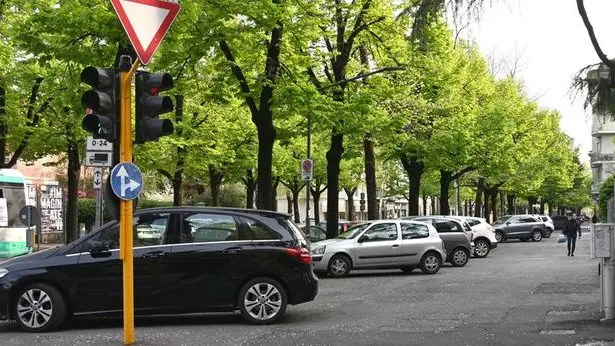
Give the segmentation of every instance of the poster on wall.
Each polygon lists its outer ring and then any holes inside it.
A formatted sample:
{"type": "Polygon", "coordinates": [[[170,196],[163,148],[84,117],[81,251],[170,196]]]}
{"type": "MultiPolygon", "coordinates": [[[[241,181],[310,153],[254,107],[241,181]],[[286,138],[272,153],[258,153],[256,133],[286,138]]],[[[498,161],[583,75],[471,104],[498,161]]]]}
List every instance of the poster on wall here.
{"type": "Polygon", "coordinates": [[[40,205],[42,229],[42,232],[50,232],[63,231],[63,195],[61,186],[57,185],[41,185],[40,205]]]}
{"type": "Polygon", "coordinates": [[[8,227],[8,211],[7,200],[4,198],[0,198],[0,227],[8,227]]]}

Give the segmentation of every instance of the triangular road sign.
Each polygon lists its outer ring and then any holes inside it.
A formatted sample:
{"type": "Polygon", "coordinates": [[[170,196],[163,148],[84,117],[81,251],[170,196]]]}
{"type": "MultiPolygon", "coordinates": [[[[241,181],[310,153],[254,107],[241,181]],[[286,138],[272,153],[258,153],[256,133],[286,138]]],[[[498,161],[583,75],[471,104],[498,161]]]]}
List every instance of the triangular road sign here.
{"type": "Polygon", "coordinates": [[[139,58],[143,64],[148,64],[161,43],[178,14],[180,9],[180,4],[161,0],[110,0],[129,39],[133,46],[139,58]]]}

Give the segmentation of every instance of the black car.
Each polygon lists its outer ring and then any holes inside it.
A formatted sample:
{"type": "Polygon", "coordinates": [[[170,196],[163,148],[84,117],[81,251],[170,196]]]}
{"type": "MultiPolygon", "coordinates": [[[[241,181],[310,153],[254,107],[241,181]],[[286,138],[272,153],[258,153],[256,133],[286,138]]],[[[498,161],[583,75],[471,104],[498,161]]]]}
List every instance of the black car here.
{"type": "MultiPolygon", "coordinates": [[[[137,210],[134,217],[134,299],[136,315],[222,311],[234,311],[239,309],[247,321],[257,324],[267,324],[275,322],[284,314],[287,304],[300,304],[314,299],[318,289],[318,280],[313,274],[309,245],[288,215],[272,212],[240,209],[187,207],[137,210]]],[[[111,315],[121,316],[122,310],[122,263],[119,258],[119,224],[114,221],[68,245],[13,259],[0,263],[0,320],[15,320],[24,331],[43,332],[57,329],[68,317],[111,315]]]]}

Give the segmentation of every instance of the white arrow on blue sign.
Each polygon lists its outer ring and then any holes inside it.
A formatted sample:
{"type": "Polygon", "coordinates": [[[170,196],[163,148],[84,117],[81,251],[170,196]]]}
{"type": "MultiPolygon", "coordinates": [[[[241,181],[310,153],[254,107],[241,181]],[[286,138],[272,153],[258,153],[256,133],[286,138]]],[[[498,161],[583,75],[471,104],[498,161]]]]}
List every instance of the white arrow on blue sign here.
{"type": "Polygon", "coordinates": [[[113,168],[110,175],[112,190],[116,196],[123,200],[133,200],[139,196],[143,187],[143,177],[138,167],[131,163],[120,163],[113,168]]]}

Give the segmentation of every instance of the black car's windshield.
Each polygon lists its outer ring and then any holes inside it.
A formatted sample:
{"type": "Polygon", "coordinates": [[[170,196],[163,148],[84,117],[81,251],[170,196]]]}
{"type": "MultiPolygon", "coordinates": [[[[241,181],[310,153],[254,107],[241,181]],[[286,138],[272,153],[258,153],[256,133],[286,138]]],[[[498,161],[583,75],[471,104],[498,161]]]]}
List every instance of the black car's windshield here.
{"type": "Polygon", "coordinates": [[[345,239],[350,239],[354,238],[371,224],[369,223],[363,223],[351,227],[345,232],[339,235],[338,238],[345,239]]]}
{"type": "Polygon", "coordinates": [[[496,224],[502,224],[509,220],[512,217],[509,215],[505,216],[504,216],[494,222],[496,224]]]}

